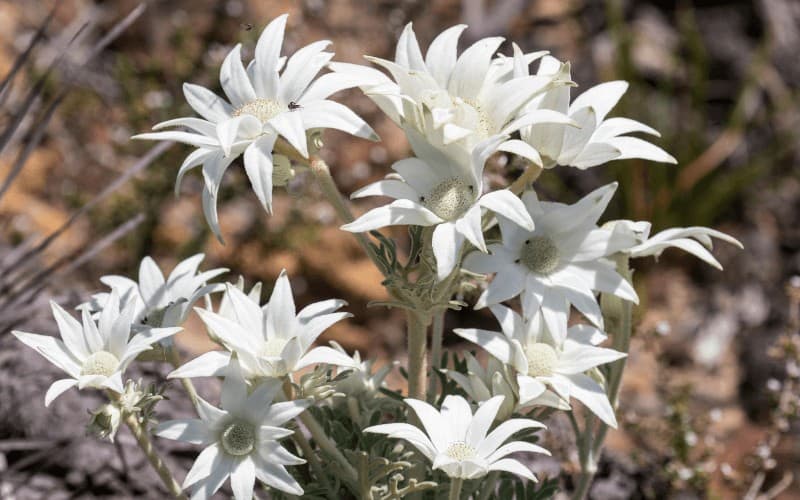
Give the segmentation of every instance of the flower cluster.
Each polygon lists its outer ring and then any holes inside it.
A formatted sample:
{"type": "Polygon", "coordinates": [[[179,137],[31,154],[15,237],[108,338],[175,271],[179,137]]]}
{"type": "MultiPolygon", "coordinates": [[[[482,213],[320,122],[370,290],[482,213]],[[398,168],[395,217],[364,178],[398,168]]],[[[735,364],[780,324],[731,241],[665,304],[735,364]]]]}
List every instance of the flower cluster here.
{"type": "Polygon", "coordinates": [[[243,65],[240,44],[222,62],[220,84],[227,100],[198,85],[184,84],[186,103],[201,116],[164,121],[138,139],[173,140],[195,147],[177,171],[176,191],[187,171],[202,165],[204,215],[213,232],[222,241],[216,205],[223,173],[239,156],[260,204],[270,213],[273,187],[286,184],[295,168],[311,168],[328,198],[383,274],[392,305],[408,311],[408,398],[402,398],[388,386],[392,362],[374,372],[374,361],[345,351],[340,344],[316,345],[321,333],[349,316],[341,299],[316,302],[297,309],[287,273],[282,271],[263,305],[260,282],[246,292],[243,278],[236,283],[209,283],[228,269],[199,270],[203,254],[181,261],[166,278],[149,256],[140,263],[138,282],[117,275],[100,278],[111,289],[80,305],[81,323],[54,303],[53,311],[62,339],[15,331],[15,336],[69,374],[48,389],[45,405],[71,387],[107,389],[112,401],[94,412],[91,426],[98,435],[112,437],[123,420],[146,443],[149,418],[162,395],[123,381],[123,373],[140,354],[154,346],[175,366],[168,379],[180,379],[193,401],[198,417],[161,422],[154,434],[204,447],[180,486],[148,445],[142,447],[174,496],[190,487],[194,498],[211,498],[229,478],[236,500],[252,499],[257,481],[288,495],[303,495],[302,478],[329,497],[397,497],[437,486],[435,482],[394,474],[408,468],[449,485],[451,498],[459,498],[465,484],[487,499],[497,485],[474,480],[501,473],[535,482],[532,468],[511,455],[522,451],[550,455],[539,443],[542,410],[570,412],[584,474],[592,474],[606,428],[616,427],[615,404],[631,330],[631,307],[639,301],[629,266],[629,259],[659,255],[669,247],[680,248],[721,269],[711,252],[713,237],[740,246],[737,240],[719,231],[698,227],[668,229],[651,236],[649,222],[624,220],[600,221],[619,185],[602,185],[572,204],[543,200],[532,185],[540,173],[558,166],[585,169],[628,157],[673,164],[676,160],[659,147],[629,133],[659,134],[649,126],[628,118],[608,116],[628,88],[625,82],[607,82],[585,90],[574,98],[570,64],[542,52],[526,53],[514,43],[510,55],[499,53],[502,37],[480,39],[458,54],[457,45],[465,25],[450,27],[434,39],[424,56],[410,23],[401,34],[393,61],[367,56],[377,67],[333,62],[328,41],[318,41],[282,57],[286,15],[269,22],[258,40],[251,63],[243,65]],[[389,176],[353,192],[351,199],[378,196],[394,200],[353,217],[318,154],[320,129],[335,128],[362,138],[378,140],[370,126],[343,105],[329,99],[336,91],[358,87],[405,132],[414,156],[396,161],[389,176]],[[451,367],[432,359],[431,384],[426,383],[427,326],[434,323],[433,352],[441,350],[444,310],[466,307],[463,290],[482,286],[473,308],[488,308],[499,323],[499,331],[459,327],[452,332],[486,352],[456,356],[451,367]],[[182,364],[170,339],[195,311],[218,348],[182,364]],[[498,188],[485,181],[484,168],[495,153],[518,156],[527,168],[518,179],[498,188]],[[191,378],[216,377],[223,379],[219,408],[195,394],[191,378]],[[409,226],[412,240],[405,263],[395,242],[377,231],[395,225],[409,226]],[[583,412],[584,430],[579,429],[574,412],[583,412]],[[290,437],[295,445],[287,449],[279,442],[290,437]],[[322,467],[322,459],[330,459],[335,467],[322,467]],[[381,240],[376,246],[362,232],[381,240]]]}

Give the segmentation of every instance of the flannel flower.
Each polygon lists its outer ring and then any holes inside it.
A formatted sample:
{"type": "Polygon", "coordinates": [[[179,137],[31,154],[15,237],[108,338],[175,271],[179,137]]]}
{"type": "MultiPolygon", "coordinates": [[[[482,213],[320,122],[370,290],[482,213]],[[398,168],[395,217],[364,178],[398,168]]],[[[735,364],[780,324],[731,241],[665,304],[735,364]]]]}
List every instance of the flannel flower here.
{"type": "Polygon", "coordinates": [[[284,269],[277,280],[268,304],[261,306],[257,297],[245,295],[238,287],[227,284],[226,299],[230,307],[222,314],[199,308],[195,309],[213,337],[217,339],[230,351],[210,351],[188,362],[170,374],[168,378],[183,378],[224,375],[233,353],[237,356],[245,377],[249,379],[264,377],[281,377],[316,363],[325,363],[338,366],[355,367],[353,359],[330,347],[325,346],[311,347],[321,333],[333,324],[352,315],[347,312],[335,312],[347,303],[340,300],[330,300],[312,303],[297,314],[289,280],[284,269]]]}
{"type": "Polygon", "coordinates": [[[465,239],[483,252],[487,251],[481,224],[484,209],[490,210],[521,226],[526,232],[534,229],[533,223],[522,202],[509,190],[503,189],[483,194],[483,171],[485,162],[504,138],[499,136],[487,140],[478,145],[470,156],[455,147],[443,151],[431,145],[414,131],[408,131],[410,143],[417,157],[398,161],[392,167],[397,174],[372,184],[354,193],[351,197],[384,196],[395,198],[392,203],[370,210],[351,223],[341,226],[344,231],[365,232],[392,225],[436,226],[433,232],[433,251],[436,259],[438,280],[443,280],[453,271],[460,257],[465,239]]]}
{"type": "MultiPolygon", "coordinates": [[[[541,156],[543,165],[548,168],[558,165],[569,166],[585,169],[614,160],[636,158],[673,164],[677,161],[662,149],[642,139],[624,135],[639,132],[659,136],[658,132],[645,124],[623,117],[605,118],[627,90],[628,84],[623,81],[613,81],[600,84],[586,90],[570,103],[570,86],[556,86],[535,97],[521,113],[530,113],[536,110],[552,110],[567,115],[577,127],[555,123],[535,124],[521,129],[521,139],[541,156]]],[[[571,68],[551,56],[545,56],[540,63],[539,75],[551,75],[555,72],[559,73],[557,79],[569,81],[571,68]]],[[[527,66],[517,65],[520,76],[527,75],[527,66]]]]}
{"type": "Polygon", "coordinates": [[[522,200],[536,224],[535,230],[531,232],[498,217],[503,243],[489,245],[490,255],[474,252],[465,259],[464,268],[477,273],[498,273],[479,298],[475,308],[481,308],[510,299],[522,293],[522,300],[529,305],[531,311],[541,307],[547,325],[552,332],[565,332],[570,303],[597,326],[603,328],[603,319],[595,293],[601,292],[613,294],[623,299],[638,303],[638,298],[631,284],[616,272],[614,265],[604,257],[631,246],[634,242],[633,236],[597,227],[597,222],[616,190],[617,183],[612,183],[595,190],[572,205],[550,202],[540,202],[532,190],[524,194],[522,200]]]}
{"type": "MultiPolygon", "coordinates": [[[[522,75],[516,77],[515,66],[527,67],[530,63],[544,55],[546,51],[525,54],[515,45],[513,58],[500,55],[493,57],[504,39],[500,37],[485,38],[477,41],[457,56],[458,41],[466,26],[458,25],[447,29],[433,40],[424,59],[410,22],[398,40],[394,62],[370,56],[366,59],[388,70],[392,78],[375,69],[354,64],[332,63],[331,69],[360,81],[360,87],[390,118],[407,131],[411,129],[423,134],[434,144],[441,145],[458,144],[469,152],[480,142],[500,133],[510,133],[526,123],[545,123],[572,124],[564,114],[549,110],[532,109],[524,119],[517,120],[518,114],[531,99],[549,89],[571,83],[556,79],[563,74],[555,70],[550,74],[522,75]]],[[[518,140],[505,140],[497,146],[504,150],[516,150],[513,146],[518,140]]]]}
{"type": "Polygon", "coordinates": [[[219,187],[225,170],[239,155],[243,154],[245,171],[259,200],[267,212],[271,212],[273,176],[285,177],[285,173],[273,172],[273,162],[289,167],[284,156],[273,158],[273,148],[278,137],[282,137],[304,157],[308,158],[307,131],[316,129],[333,128],[361,137],[377,140],[375,133],[366,123],[348,108],[327,98],[332,94],[355,85],[357,81],[342,74],[333,73],[325,74],[315,80],[316,75],[328,64],[333,54],[325,51],[330,41],[318,41],[301,48],[288,59],[280,57],[287,16],[283,15],[274,20],[265,28],[256,45],[254,60],[245,68],[241,59],[241,45],[236,45],[222,63],[219,81],[230,103],[204,87],[184,83],[184,94],[188,103],[202,118],[189,117],[170,120],[156,125],[155,130],[178,126],[187,127],[189,131],[161,131],[137,135],[138,139],[173,140],[196,147],[180,167],[176,183],[176,192],[184,173],[202,164],[205,185],[202,198],[205,217],[214,233],[221,239],[216,206],[219,187]]]}
{"type": "Polygon", "coordinates": [[[518,384],[512,368],[493,357],[489,358],[485,370],[471,353],[463,351],[467,367],[466,375],[456,370],[444,370],[445,374],[459,385],[473,401],[483,402],[494,396],[500,395],[505,397],[498,414],[497,420],[502,421],[508,419],[515,412],[519,412],[534,406],[546,406],[558,409],[566,410],[570,409],[569,404],[543,385],[539,394],[527,392],[524,403],[520,397],[518,384]]]}
{"type": "Polygon", "coordinates": [[[338,370],[335,385],[336,390],[348,396],[363,396],[369,398],[380,396],[380,389],[385,386],[385,380],[387,376],[399,363],[398,361],[388,363],[376,371],[373,371],[375,360],[371,359],[363,360],[357,350],[351,357],[338,342],[330,341],[331,346],[342,354],[352,358],[353,367],[343,367],[338,370]]]}
{"type": "Polygon", "coordinates": [[[581,324],[570,327],[566,333],[549,331],[543,320],[540,312],[536,312],[530,317],[521,318],[516,312],[502,305],[490,307],[501,326],[502,333],[479,329],[455,329],[455,333],[464,338],[479,345],[499,360],[514,367],[518,371],[517,379],[522,407],[541,395],[547,386],[567,402],[572,396],[581,402],[609,426],[616,427],[616,419],[603,387],[585,372],[597,366],[623,358],[625,354],[611,349],[596,347],[607,338],[602,332],[592,326],[581,324]]]}
{"type": "Polygon", "coordinates": [[[603,226],[612,229],[615,233],[632,235],[636,242],[635,246],[621,250],[633,258],[653,256],[657,259],[663,251],[670,247],[679,248],[697,257],[717,269],[722,270],[722,266],[710,252],[713,247],[712,237],[730,243],[742,250],[743,246],[738,240],[727,234],[716,230],[704,227],[671,228],[650,236],[651,224],[643,221],[637,222],[626,220],[620,220],[607,223],[603,226]]]}
{"type": "Polygon", "coordinates": [[[78,321],[51,300],[51,308],[60,332],[61,340],[49,336],[17,331],[12,332],[20,341],[37,351],[49,361],[67,373],[70,377],[53,382],[44,397],[46,406],[68,389],[76,386],[80,389],[86,388],[109,389],[120,394],[124,392],[122,374],[137,355],[152,348],[153,344],[178,332],[182,328],[153,328],[130,336],[135,307],[132,301],[122,302],[116,293],[112,291],[97,320],[93,319],[88,310],[82,310],[82,323],[78,321]]]}
{"type": "Polygon", "coordinates": [[[183,488],[193,488],[192,500],[210,499],[229,477],[235,500],[249,500],[253,498],[254,486],[256,479],[274,488],[295,495],[303,495],[303,489],[287,471],[284,465],[297,465],[305,463],[304,459],[294,456],[277,442],[294,432],[280,426],[304,411],[311,404],[306,400],[273,403],[273,399],[282,386],[277,380],[269,380],[261,383],[248,396],[248,388],[234,361],[225,378],[221,392],[221,409],[198,397],[196,410],[201,419],[185,419],[163,422],[156,428],[156,435],[164,438],[182,441],[206,447],[198,456],[183,483],[183,488]]]}
{"type": "Polygon", "coordinates": [[[440,469],[452,478],[472,479],[483,477],[491,471],[506,471],[534,481],[537,479],[528,468],[515,459],[505,458],[510,454],[520,452],[532,452],[550,455],[548,451],[541,447],[528,442],[514,441],[504,444],[510,436],[521,430],[546,427],[539,422],[531,419],[509,419],[488,433],[503,403],[503,396],[496,396],[481,404],[474,414],[467,400],[460,396],[448,395],[444,400],[440,411],[426,402],[413,399],[405,399],[406,404],[415,411],[424,429],[424,433],[416,426],[404,423],[394,423],[378,425],[366,428],[364,432],[386,434],[391,438],[404,439],[414,446],[432,463],[433,469],[440,469]]]}
{"type": "MultiPolygon", "coordinates": [[[[196,301],[210,293],[225,290],[222,284],[205,284],[229,270],[225,268],[218,268],[200,272],[198,267],[204,258],[204,254],[197,254],[179,262],[166,278],[153,259],[149,256],[144,258],[140,264],[138,282],[120,275],[109,275],[101,277],[100,281],[117,293],[124,302],[133,301],[135,313],[133,319],[134,329],[153,327],[169,327],[178,326],[184,323],[192,306],[196,301]]],[[[104,292],[92,296],[91,302],[82,306],[94,311],[100,311],[111,294],[104,292]]]]}

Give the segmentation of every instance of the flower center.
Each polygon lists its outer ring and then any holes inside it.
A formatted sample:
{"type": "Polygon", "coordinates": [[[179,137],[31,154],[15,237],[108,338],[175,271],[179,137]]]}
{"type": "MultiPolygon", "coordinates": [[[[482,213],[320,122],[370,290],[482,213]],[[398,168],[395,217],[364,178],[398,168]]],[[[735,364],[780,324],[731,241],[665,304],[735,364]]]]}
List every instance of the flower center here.
{"type": "Polygon", "coordinates": [[[558,362],[558,356],[555,350],[549,345],[545,343],[532,343],[527,346],[526,351],[526,356],[528,360],[528,375],[533,377],[544,376],[551,376],[558,362]]]}
{"type": "Polygon", "coordinates": [[[445,452],[446,455],[455,460],[460,461],[475,458],[476,454],[476,450],[471,446],[462,441],[458,441],[451,444],[450,445],[445,452]]]}
{"type": "Polygon", "coordinates": [[[273,358],[277,358],[281,357],[283,350],[287,343],[286,339],[279,338],[271,338],[267,340],[262,348],[259,352],[261,357],[273,358]]]}
{"type": "Polygon", "coordinates": [[[533,272],[541,274],[548,274],[554,270],[559,265],[559,251],[553,240],[546,236],[535,236],[525,241],[520,254],[520,262],[533,272]]]}
{"type": "Polygon", "coordinates": [[[90,355],[83,363],[80,374],[83,375],[99,375],[108,377],[114,373],[119,364],[119,360],[112,353],[105,351],[99,351],[90,355]]]}
{"type": "Polygon", "coordinates": [[[259,98],[250,102],[235,110],[232,114],[234,117],[248,114],[253,116],[263,123],[267,122],[272,118],[281,113],[282,109],[278,103],[269,99],[259,98]]]}
{"type": "Polygon", "coordinates": [[[443,181],[439,184],[425,196],[420,197],[421,203],[442,219],[450,221],[457,219],[472,206],[475,200],[475,186],[466,184],[463,180],[457,177],[453,177],[443,181]]]}
{"type": "Polygon", "coordinates": [[[246,455],[252,452],[255,446],[255,428],[249,423],[241,420],[237,420],[227,426],[222,432],[220,441],[225,452],[234,456],[241,456],[246,455]]]}

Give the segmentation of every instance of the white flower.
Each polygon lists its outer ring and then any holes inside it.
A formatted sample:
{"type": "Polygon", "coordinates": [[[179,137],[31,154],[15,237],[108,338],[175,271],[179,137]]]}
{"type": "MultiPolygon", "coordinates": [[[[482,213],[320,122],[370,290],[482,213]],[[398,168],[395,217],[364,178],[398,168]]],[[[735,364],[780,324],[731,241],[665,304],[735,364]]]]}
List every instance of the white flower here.
{"type": "MultiPolygon", "coordinates": [[[[230,306],[227,316],[200,308],[194,308],[211,332],[230,351],[236,354],[246,378],[281,377],[316,363],[353,367],[354,363],[351,358],[327,346],[311,347],[318,336],[331,325],[353,315],[345,312],[335,312],[347,303],[340,300],[328,300],[310,304],[297,314],[289,280],[284,269],[277,280],[268,304],[261,306],[258,300],[246,295],[239,289],[229,284],[226,291],[230,306]]],[[[188,362],[170,374],[168,378],[183,378],[224,375],[231,356],[230,352],[210,351],[188,362]]]]}
{"type": "Polygon", "coordinates": [[[580,401],[609,426],[616,427],[616,419],[603,387],[584,372],[597,366],[623,358],[626,354],[610,349],[595,346],[607,338],[602,332],[592,326],[581,324],[570,327],[566,333],[554,333],[548,330],[540,313],[524,319],[512,310],[502,305],[490,307],[501,326],[502,333],[479,329],[455,329],[454,333],[481,346],[502,362],[513,366],[518,372],[517,378],[522,406],[542,394],[546,385],[567,402],[571,396],[580,401]]]}
{"type": "MultiPolygon", "coordinates": [[[[558,86],[535,98],[522,113],[529,113],[533,110],[552,110],[565,114],[574,121],[577,127],[560,125],[556,123],[538,124],[522,129],[521,138],[540,154],[546,167],[553,167],[557,165],[572,166],[584,169],[614,160],[635,158],[668,163],[676,163],[676,159],[660,148],[639,138],[623,136],[628,133],[641,132],[660,137],[657,131],[646,125],[631,119],[619,117],[605,119],[607,115],[627,90],[628,84],[623,81],[611,81],[589,88],[570,103],[570,86],[558,86]]],[[[555,72],[561,73],[558,79],[570,80],[570,68],[553,57],[545,56],[540,65],[539,74],[550,75],[555,72]]],[[[526,76],[527,66],[520,66],[526,76]]]]}
{"type": "Polygon", "coordinates": [[[722,266],[710,252],[713,247],[712,237],[718,238],[742,249],[743,245],[738,240],[727,234],[710,228],[702,227],[671,228],[650,236],[651,224],[643,221],[637,222],[626,220],[610,221],[604,225],[618,234],[625,234],[633,236],[636,241],[635,245],[621,251],[634,258],[650,256],[658,258],[665,249],[672,247],[679,248],[697,257],[715,268],[722,270],[722,266]]]}
{"type": "Polygon", "coordinates": [[[491,471],[506,471],[536,481],[535,475],[518,460],[506,458],[510,454],[520,452],[532,452],[550,455],[544,448],[527,442],[514,441],[504,444],[511,435],[524,429],[545,428],[543,424],[531,419],[509,419],[488,433],[503,402],[503,396],[496,396],[481,404],[473,415],[470,405],[464,397],[449,395],[445,398],[440,411],[425,402],[413,399],[405,399],[406,403],[414,410],[422,424],[425,434],[416,426],[404,423],[394,423],[378,425],[366,428],[364,432],[385,434],[392,438],[403,439],[409,442],[431,461],[433,469],[440,469],[452,478],[472,479],[482,477],[491,471]]]}
{"type": "Polygon", "coordinates": [[[274,488],[295,495],[303,495],[303,489],[283,466],[303,464],[304,460],[293,455],[279,444],[278,440],[291,435],[293,431],[279,427],[304,411],[309,405],[308,400],[273,403],[273,399],[280,387],[280,383],[274,380],[263,382],[248,395],[248,387],[237,368],[228,370],[221,392],[221,409],[213,406],[201,398],[197,399],[197,412],[201,419],[184,419],[167,421],[158,426],[156,433],[160,437],[187,442],[205,447],[186,476],[182,487],[193,489],[192,500],[210,499],[230,476],[234,497],[238,500],[249,500],[253,498],[254,483],[256,479],[274,488]]]}
{"type": "MultiPolygon", "coordinates": [[[[411,128],[427,137],[433,144],[448,145],[456,142],[467,151],[471,151],[480,142],[492,136],[513,131],[514,127],[509,128],[521,109],[535,96],[555,86],[564,85],[568,81],[556,81],[557,73],[549,75],[540,74],[515,78],[514,65],[526,66],[543,55],[546,51],[525,54],[515,45],[515,57],[493,57],[504,39],[500,37],[484,38],[476,42],[457,56],[458,40],[466,25],[458,25],[447,29],[433,40],[424,59],[410,22],[398,40],[394,62],[372,57],[366,58],[388,70],[394,81],[378,70],[351,64],[331,63],[331,69],[359,80],[361,88],[389,117],[406,130],[411,128]]],[[[527,122],[548,123],[570,123],[567,117],[551,110],[532,110],[534,116],[527,117],[527,122]]]]}
{"type": "Polygon", "coordinates": [[[465,351],[464,356],[467,367],[467,374],[454,370],[446,370],[445,373],[463,389],[469,397],[478,402],[482,402],[499,395],[506,397],[498,413],[498,420],[504,420],[508,418],[514,413],[533,406],[547,406],[558,409],[570,410],[569,404],[542,385],[540,395],[528,393],[523,404],[519,395],[519,387],[513,374],[513,369],[493,357],[489,358],[485,370],[473,355],[465,351]]]}
{"type": "MultiPolygon", "coordinates": [[[[204,254],[197,254],[178,263],[166,279],[156,263],[151,257],[145,257],[140,264],[138,282],[123,276],[109,275],[101,277],[100,281],[109,287],[121,297],[124,302],[133,301],[135,308],[133,322],[135,326],[147,325],[155,327],[169,327],[181,325],[186,319],[193,304],[207,294],[224,290],[224,286],[220,284],[205,285],[208,281],[228,271],[225,267],[202,272],[197,269],[204,258],[204,254]]],[[[82,305],[94,311],[102,309],[110,293],[100,293],[92,296],[92,302],[82,305]]]]}
{"type": "Polygon", "coordinates": [[[81,389],[88,387],[101,389],[105,388],[123,394],[122,374],[137,355],[150,349],[153,344],[178,332],[182,328],[153,328],[130,337],[135,308],[134,302],[121,303],[118,295],[112,291],[96,322],[85,308],[82,312],[82,324],[51,300],[51,307],[60,332],[61,340],[50,336],[16,331],[12,332],[18,339],[41,354],[49,361],[67,373],[70,377],[55,381],[48,390],[45,397],[46,406],[65,391],[75,386],[81,389]]]}
{"type": "Polygon", "coordinates": [[[304,157],[308,158],[307,131],[325,128],[339,129],[357,136],[377,140],[374,131],[348,108],[327,98],[332,94],[355,85],[356,81],[342,74],[326,74],[315,80],[316,76],[328,63],[334,54],[325,51],[330,41],[319,41],[301,48],[287,60],[280,56],[287,15],[282,15],[274,20],[265,28],[256,45],[254,60],[245,68],[241,60],[241,45],[236,45],[223,62],[220,74],[220,83],[230,103],[202,86],[184,83],[184,92],[187,102],[202,118],[179,118],[155,125],[154,130],[176,126],[188,127],[190,131],[171,131],[142,134],[135,138],[178,141],[197,147],[181,165],[176,184],[176,192],[184,173],[201,164],[204,178],[203,205],[205,216],[214,233],[221,239],[216,208],[216,201],[222,177],[229,164],[243,153],[245,170],[256,194],[266,210],[271,213],[274,160],[286,167],[285,157],[273,158],[273,147],[279,135],[285,139],[304,157]]]}
{"type": "Polygon", "coordinates": [[[484,208],[503,215],[528,230],[533,230],[533,221],[520,200],[510,191],[505,189],[483,194],[483,171],[485,163],[503,137],[496,137],[479,144],[470,156],[447,154],[429,144],[414,131],[408,131],[411,144],[418,158],[408,158],[397,162],[391,167],[398,173],[353,193],[352,198],[381,195],[396,198],[394,202],[369,211],[353,222],[342,226],[342,229],[353,232],[366,232],[387,226],[403,224],[425,226],[436,226],[433,232],[433,250],[437,264],[437,274],[440,281],[446,278],[453,270],[459,260],[465,239],[482,251],[486,251],[481,222],[484,208]]]}
{"type": "Polygon", "coordinates": [[[611,183],[594,191],[572,205],[550,202],[540,202],[533,190],[524,194],[522,200],[536,224],[536,229],[530,232],[498,216],[503,243],[489,245],[491,256],[474,252],[465,259],[465,268],[478,273],[497,273],[485,292],[479,298],[475,308],[480,308],[507,300],[523,292],[522,301],[529,303],[531,311],[541,307],[548,326],[552,332],[565,332],[570,303],[601,329],[603,320],[595,292],[609,293],[638,304],[638,298],[631,284],[616,272],[614,265],[604,257],[632,245],[633,237],[597,227],[597,221],[616,190],[617,184],[611,183]]]}
{"type": "Polygon", "coordinates": [[[389,363],[373,373],[373,367],[375,360],[370,359],[363,361],[359,352],[355,351],[353,355],[349,356],[345,350],[338,342],[330,341],[331,346],[336,350],[346,356],[351,357],[353,365],[352,367],[345,367],[338,370],[335,385],[336,390],[350,396],[357,396],[374,397],[380,394],[379,389],[385,386],[385,379],[392,369],[400,363],[396,361],[389,363]],[[343,375],[346,377],[342,379],[338,377],[343,375]]]}

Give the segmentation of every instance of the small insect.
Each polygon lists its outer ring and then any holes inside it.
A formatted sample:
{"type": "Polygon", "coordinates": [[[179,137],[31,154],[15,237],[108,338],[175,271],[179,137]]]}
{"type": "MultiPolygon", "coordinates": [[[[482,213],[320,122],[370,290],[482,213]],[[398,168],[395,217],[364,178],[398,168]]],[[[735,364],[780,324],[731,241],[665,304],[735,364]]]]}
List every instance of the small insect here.
{"type": "Polygon", "coordinates": [[[240,25],[243,30],[248,31],[252,30],[254,26],[252,24],[248,23],[241,23],[240,25]]]}
{"type": "Polygon", "coordinates": [[[420,196],[419,199],[420,202],[424,203],[425,201],[425,196],[420,196]]]}
{"type": "Polygon", "coordinates": [[[302,108],[302,106],[293,101],[291,101],[288,105],[289,110],[291,111],[295,111],[302,108]]]}
{"type": "Polygon", "coordinates": [[[474,187],[473,185],[469,185],[468,188],[470,192],[474,192],[474,187]]]}

